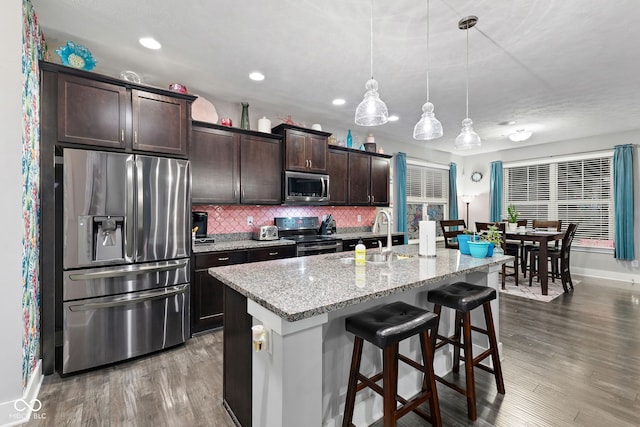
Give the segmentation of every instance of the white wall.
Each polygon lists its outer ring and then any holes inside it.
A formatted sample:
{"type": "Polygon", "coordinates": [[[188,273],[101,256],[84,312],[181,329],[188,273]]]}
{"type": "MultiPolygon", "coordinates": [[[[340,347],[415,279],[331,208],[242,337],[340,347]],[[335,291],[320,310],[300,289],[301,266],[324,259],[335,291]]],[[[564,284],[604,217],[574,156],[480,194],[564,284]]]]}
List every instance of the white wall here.
{"type": "MultiPolygon", "coordinates": [[[[541,159],[586,152],[607,150],[622,144],[636,144],[635,170],[634,174],[635,190],[634,196],[635,200],[635,231],[636,237],[640,232],[640,180],[639,176],[640,162],[640,130],[632,131],[557,142],[507,150],[489,154],[465,157],[463,165],[464,173],[458,182],[458,194],[475,194],[476,198],[470,205],[470,223],[489,220],[489,177],[490,165],[492,161],[500,160],[504,163],[528,159],[541,159]],[[470,179],[471,171],[479,171],[483,173],[483,180],[478,183],[473,183],[470,179]]],[[[574,273],[607,278],[618,280],[639,282],[640,268],[632,266],[631,262],[615,260],[612,254],[582,252],[578,249],[572,250],[571,267],[574,273]]],[[[635,248],[636,259],[640,258],[640,242],[636,239],[635,248]]],[[[461,209],[461,217],[465,212],[461,209]]],[[[465,204],[459,201],[461,207],[465,204]]]]}
{"type": "Polygon", "coordinates": [[[3,83],[3,92],[0,104],[0,127],[3,131],[0,147],[0,181],[2,185],[2,209],[0,209],[0,221],[3,225],[2,230],[2,240],[3,250],[0,259],[0,269],[2,273],[0,307],[0,342],[2,346],[0,354],[0,424],[8,420],[2,418],[10,411],[14,412],[12,404],[2,404],[21,397],[23,392],[22,381],[22,349],[21,345],[23,326],[21,309],[22,287],[21,279],[22,237],[23,231],[21,198],[22,194],[21,163],[22,91],[21,54],[22,44],[22,2],[12,1],[3,3],[3,11],[0,15],[0,25],[3,29],[3,40],[0,52],[0,79],[3,83]]]}

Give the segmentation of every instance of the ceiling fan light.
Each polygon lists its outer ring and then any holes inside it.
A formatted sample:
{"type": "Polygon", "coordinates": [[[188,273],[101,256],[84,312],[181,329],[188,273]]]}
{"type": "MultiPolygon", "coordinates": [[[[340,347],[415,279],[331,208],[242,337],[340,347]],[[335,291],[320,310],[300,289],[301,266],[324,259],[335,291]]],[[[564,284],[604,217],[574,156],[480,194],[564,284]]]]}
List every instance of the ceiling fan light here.
{"type": "Polygon", "coordinates": [[[455,149],[469,149],[479,147],[481,146],[481,139],[478,134],[474,131],[472,126],[473,122],[470,118],[465,118],[462,122],[462,129],[460,134],[456,137],[455,144],[455,149]]]}
{"type": "Polygon", "coordinates": [[[430,140],[439,138],[443,136],[443,130],[440,121],[435,117],[433,104],[427,101],[422,108],[423,113],[419,122],[415,125],[413,133],[413,138],[417,140],[430,140]]]}
{"type": "Polygon", "coordinates": [[[520,142],[528,140],[532,135],[532,133],[533,132],[522,129],[520,129],[515,132],[509,135],[509,139],[514,142],[520,142]]]}
{"type": "Polygon", "coordinates": [[[378,85],[377,80],[373,79],[368,80],[365,86],[367,90],[364,95],[363,101],[358,106],[355,113],[355,124],[362,126],[373,126],[385,124],[388,120],[388,110],[386,104],[381,100],[377,91],[378,85]]]}

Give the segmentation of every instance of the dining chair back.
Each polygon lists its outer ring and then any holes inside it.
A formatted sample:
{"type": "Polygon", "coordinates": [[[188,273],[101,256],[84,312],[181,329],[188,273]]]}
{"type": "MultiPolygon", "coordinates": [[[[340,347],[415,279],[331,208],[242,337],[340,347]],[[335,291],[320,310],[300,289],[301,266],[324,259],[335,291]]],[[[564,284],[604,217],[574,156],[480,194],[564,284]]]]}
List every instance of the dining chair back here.
{"type": "Polygon", "coordinates": [[[501,233],[502,237],[502,242],[501,247],[505,255],[510,255],[514,256],[514,261],[512,265],[502,264],[502,288],[504,289],[506,285],[506,276],[514,276],[515,284],[518,287],[519,267],[518,262],[520,255],[519,253],[520,249],[520,242],[515,243],[507,242],[505,236],[506,227],[504,222],[476,222],[475,224],[477,233],[490,229],[488,227],[495,225],[501,233]],[[506,268],[512,268],[514,272],[507,274],[506,272],[506,268]]]}
{"type": "MultiPolygon", "coordinates": [[[[571,246],[575,236],[578,224],[570,223],[565,233],[562,243],[560,251],[553,251],[548,253],[548,259],[551,263],[551,277],[554,278],[559,276],[562,282],[563,288],[565,292],[569,292],[569,288],[574,289],[570,272],[570,254],[571,246]]],[[[529,278],[529,282],[531,286],[533,276],[538,274],[535,266],[540,262],[547,262],[538,259],[540,253],[536,251],[531,251],[531,274],[529,278]]]]}
{"type": "Polygon", "coordinates": [[[457,219],[455,220],[441,220],[440,224],[444,238],[445,246],[446,248],[457,249],[459,248],[457,241],[451,241],[457,236],[463,233],[466,228],[466,222],[462,219],[457,219]]]}
{"type": "MultiPolygon", "coordinates": [[[[555,230],[559,232],[561,231],[562,221],[560,220],[532,220],[532,229],[541,229],[549,231],[555,230]]],[[[535,250],[539,246],[536,244],[527,244],[522,247],[521,254],[521,261],[524,278],[526,276],[528,268],[527,262],[528,264],[529,253],[532,249],[535,250]]],[[[559,241],[555,240],[549,247],[555,250],[559,250],[559,241]]]]}

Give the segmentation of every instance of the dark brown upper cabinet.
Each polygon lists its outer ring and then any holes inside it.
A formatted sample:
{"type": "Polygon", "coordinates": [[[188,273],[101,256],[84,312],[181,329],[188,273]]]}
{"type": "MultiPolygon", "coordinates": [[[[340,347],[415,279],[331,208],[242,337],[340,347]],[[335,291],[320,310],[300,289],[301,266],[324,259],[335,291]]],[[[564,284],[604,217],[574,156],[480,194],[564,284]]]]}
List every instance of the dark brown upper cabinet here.
{"type": "Polygon", "coordinates": [[[263,134],[251,131],[232,129],[216,125],[194,122],[192,126],[191,148],[192,184],[192,203],[239,204],[280,204],[282,196],[282,141],[278,136],[263,134]]]}
{"type": "Polygon", "coordinates": [[[388,206],[390,199],[389,195],[390,175],[390,156],[366,152],[358,150],[332,146],[329,150],[328,172],[330,177],[330,204],[335,205],[339,204],[377,206],[388,206]]]}
{"type": "Polygon", "coordinates": [[[327,169],[327,159],[328,151],[327,144],[329,133],[314,130],[286,124],[281,124],[272,129],[272,133],[284,136],[285,156],[284,170],[319,173],[326,173],[327,169]]]}
{"type": "Polygon", "coordinates": [[[348,205],[348,152],[331,149],[329,148],[328,153],[327,172],[330,178],[329,181],[329,190],[330,194],[329,205],[348,205]]]}
{"type": "Polygon", "coordinates": [[[58,99],[53,104],[57,110],[57,141],[61,143],[81,144],[107,148],[159,153],[180,157],[188,157],[190,116],[190,104],[196,97],[143,86],[101,75],[45,62],[40,62],[42,73],[50,77],[43,79],[43,99],[58,99]]]}

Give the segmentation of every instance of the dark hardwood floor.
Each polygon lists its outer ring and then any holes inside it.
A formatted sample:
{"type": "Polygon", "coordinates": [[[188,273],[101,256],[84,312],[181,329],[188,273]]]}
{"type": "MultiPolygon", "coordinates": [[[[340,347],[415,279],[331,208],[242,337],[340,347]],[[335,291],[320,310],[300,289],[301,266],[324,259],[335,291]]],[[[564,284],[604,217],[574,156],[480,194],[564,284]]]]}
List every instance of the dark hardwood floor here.
{"type": "MultiPolygon", "coordinates": [[[[604,286],[601,279],[583,278],[572,294],[566,294],[547,304],[502,294],[500,306],[503,364],[506,392],[505,396],[497,395],[493,377],[481,370],[475,370],[478,402],[478,419],[475,423],[467,422],[465,398],[439,384],[438,390],[444,426],[640,426],[640,291],[635,287],[620,288],[604,286]]],[[[141,359],[62,379],[58,375],[46,376],[39,396],[46,418],[29,422],[28,426],[233,426],[222,406],[222,333],[217,331],[192,339],[185,345],[141,359]]],[[[410,414],[400,420],[399,425],[407,427],[424,425],[424,421],[410,414]]]]}

